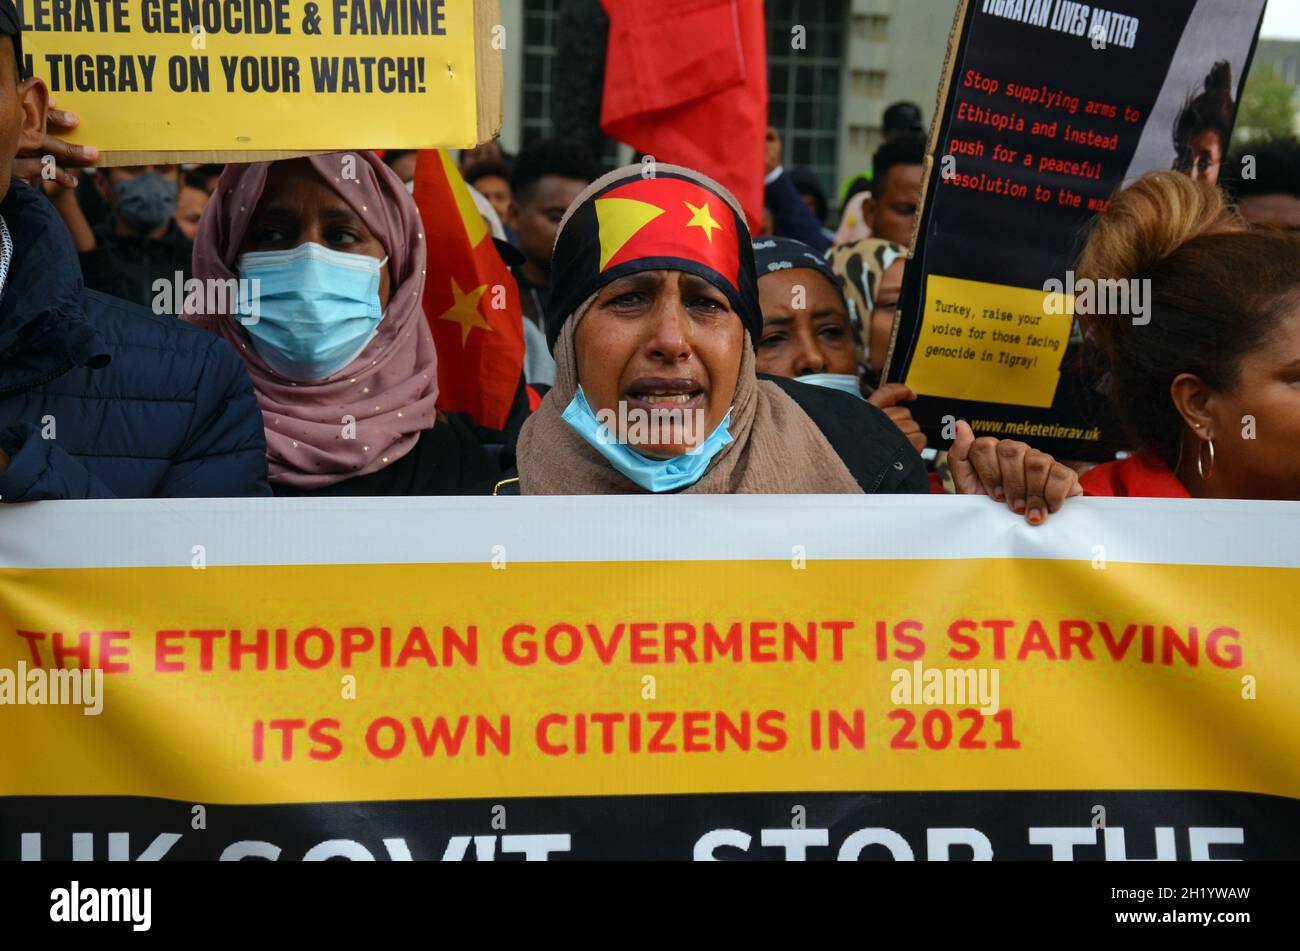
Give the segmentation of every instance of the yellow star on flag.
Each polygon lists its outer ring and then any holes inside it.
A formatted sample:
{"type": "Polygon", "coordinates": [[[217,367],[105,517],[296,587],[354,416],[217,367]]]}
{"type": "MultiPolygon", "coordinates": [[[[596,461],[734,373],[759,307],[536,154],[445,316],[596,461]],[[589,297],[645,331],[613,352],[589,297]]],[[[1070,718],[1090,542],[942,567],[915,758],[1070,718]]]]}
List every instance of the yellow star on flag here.
{"type": "Polygon", "coordinates": [[[464,346],[472,329],[477,327],[490,332],[493,328],[483,317],[478,310],[478,303],[488,287],[485,283],[467,293],[463,292],[454,277],[451,277],[453,302],[451,307],[441,315],[438,319],[456,322],[460,325],[462,346],[464,346]]]}
{"type": "Polygon", "coordinates": [[[687,227],[695,226],[703,229],[710,243],[712,239],[712,230],[723,226],[712,218],[709,202],[705,201],[702,206],[697,207],[688,202],[683,202],[693,214],[691,220],[687,223],[687,227]]]}

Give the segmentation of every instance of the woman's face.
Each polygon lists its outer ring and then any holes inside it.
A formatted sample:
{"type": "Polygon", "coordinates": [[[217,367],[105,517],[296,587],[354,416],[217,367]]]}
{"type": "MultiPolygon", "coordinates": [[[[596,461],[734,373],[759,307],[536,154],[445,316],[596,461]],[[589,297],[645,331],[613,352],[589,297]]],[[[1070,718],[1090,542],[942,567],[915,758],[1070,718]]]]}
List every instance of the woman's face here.
{"type": "Polygon", "coordinates": [[[906,259],[899,257],[882,273],[873,304],[868,333],[868,364],[875,373],[880,374],[888,349],[902,286],[906,259]]]}
{"type": "Polygon", "coordinates": [[[631,426],[641,416],[652,435],[658,429],[657,440],[628,443],[638,452],[651,458],[672,458],[700,444],[722,421],[733,403],[746,339],[742,324],[725,295],[704,279],[678,271],[661,270],[643,272],[615,280],[601,289],[577,327],[575,340],[579,382],[594,413],[608,410],[620,418],[620,403],[631,426]],[[648,425],[652,413],[661,423],[657,426],[648,425]]]}
{"type": "MultiPolygon", "coordinates": [[[[1208,406],[1215,449],[1214,471],[1201,493],[1223,498],[1300,500],[1300,305],[1280,320],[1263,345],[1244,356],[1240,365],[1238,385],[1229,393],[1215,394],[1208,406]]],[[[1191,460],[1191,480],[1196,480],[1195,460],[1191,460]]],[[[1209,464],[1208,450],[1203,463],[1209,464]]]]}
{"type": "Polygon", "coordinates": [[[846,307],[839,291],[821,274],[809,268],[795,268],[766,273],[758,282],[763,321],[763,330],[757,353],[756,370],[776,376],[789,377],[818,373],[857,374],[858,356],[846,307]]]}
{"type": "Polygon", "coordinates": [[[195,238],[200,220],[209,200],[209,194],[203,190],[191,187],[187,185],[182,185],[178,197],[176,210],[173,217],[184,236],[191,241],[195,238]]]}
{"type": "MultiPolygon", "coordinates": [[[[274,162],[270,167],[262,195],[239,250],[240,254],[257,251],[288,250],[306,243],[315,243],[336,251],[366,255],[382,261],[389,253],[349,204],[323,180],[312,165],[305,158],[274,162]]],[[[389,267],[380,268],[379,300],[382,308],[387,309],[391,289],[389,267]]]]}
{"type": "Polygon", "coordinates": [[[1223,146],[1218,133],[1212,130],[1206,130],[1192,137],[1188,143],[1191,163],[1188,173],[1194,180],[1202,180],[1212,185],[1217,185],[1223,153],[1223,146]]]}

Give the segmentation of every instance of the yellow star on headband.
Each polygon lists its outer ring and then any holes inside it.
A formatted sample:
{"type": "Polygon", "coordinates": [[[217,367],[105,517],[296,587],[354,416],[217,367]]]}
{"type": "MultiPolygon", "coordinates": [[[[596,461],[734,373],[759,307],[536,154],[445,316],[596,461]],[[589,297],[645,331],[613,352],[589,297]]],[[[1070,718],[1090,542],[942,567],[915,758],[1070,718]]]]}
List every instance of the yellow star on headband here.
{"type": "Polygon", "coordinates": [[[712,230],[723,226],[712,218],[709,204],[706,200],[699,208],[688,202],[683,202],[693,214],[691,220],[687,223],[687,227],[695,226],[703,229],[710,243],[712,239],[712,230]]]}

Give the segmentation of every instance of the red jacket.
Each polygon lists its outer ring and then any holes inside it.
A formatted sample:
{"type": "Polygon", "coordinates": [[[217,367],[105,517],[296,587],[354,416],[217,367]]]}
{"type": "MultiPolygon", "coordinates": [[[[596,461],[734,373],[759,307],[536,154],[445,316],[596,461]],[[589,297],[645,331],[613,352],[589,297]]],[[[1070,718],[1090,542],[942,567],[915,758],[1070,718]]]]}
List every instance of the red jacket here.
{"type": "Polygon", "coordinates": [[[1190,494],[1175,474],[1163,462],[1148,456],[1134,456],[1102,464],[1087,472],[1080,480],[1085,496],[1167,498],[1190,498],[1190,494]]]}

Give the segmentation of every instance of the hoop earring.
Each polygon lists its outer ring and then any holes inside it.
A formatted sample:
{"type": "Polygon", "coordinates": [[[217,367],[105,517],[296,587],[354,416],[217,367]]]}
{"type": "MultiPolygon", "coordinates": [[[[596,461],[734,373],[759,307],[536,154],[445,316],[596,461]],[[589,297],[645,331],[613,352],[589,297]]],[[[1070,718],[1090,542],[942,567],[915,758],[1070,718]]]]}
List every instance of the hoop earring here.
{"type": "Polygon", "coordinates": [[[1207,481],[1213,475],[1215,462],[1215,450],[1212,438],[1207,438],[1206,444],[1209,450],[1209,473],[1206,472],[1203,465],[1203,458],[1204,454],[1202,449],[1198,449],[1197,462],[1197,468],[1198,474],[1203,481],[1207,481]]]}

